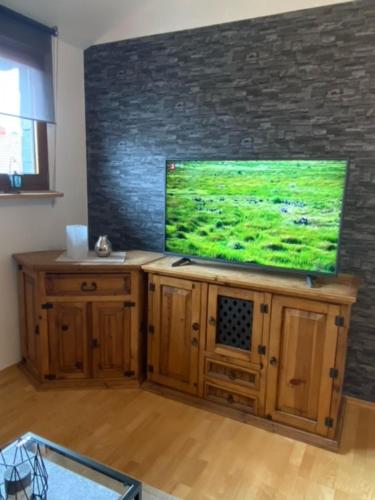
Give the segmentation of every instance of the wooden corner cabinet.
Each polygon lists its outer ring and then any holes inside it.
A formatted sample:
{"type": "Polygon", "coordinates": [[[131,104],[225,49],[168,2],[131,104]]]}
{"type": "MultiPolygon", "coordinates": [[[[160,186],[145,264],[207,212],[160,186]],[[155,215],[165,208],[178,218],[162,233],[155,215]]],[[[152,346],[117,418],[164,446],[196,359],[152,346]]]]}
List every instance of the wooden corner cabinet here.
{"type": "Polygon", "coordinates": [[[158,258],[158,254],[136,251],[128,252],[125,262],[121,264],[102,263],[82,264],[57,262],[56,258],[62,252],[38,252],[15,255],[18,266],[22,366],[41,387],[55,385],[66,386],[107,385],[123,384],[133,386],[139,384],[143,377],[143,355],[145,348],[143,341],[145,283],[141,265],[158,258]]]}
{"type": "Polygon", "coordinates": [[[211,264],[194,264],[177,268],[170,266],[176,258],[168,257],[142,266],[148,274],[148,381],[167,388],[173,395],[184,393],[203,404],[254,424],[331,449],[337,449],[340,433],[341,396],[345,365],[345,357],[351,306],[356,301],[358,282],[354,277],[320,278],[315,288],[308,288],[302,277],[255,272],[211,264]]]}

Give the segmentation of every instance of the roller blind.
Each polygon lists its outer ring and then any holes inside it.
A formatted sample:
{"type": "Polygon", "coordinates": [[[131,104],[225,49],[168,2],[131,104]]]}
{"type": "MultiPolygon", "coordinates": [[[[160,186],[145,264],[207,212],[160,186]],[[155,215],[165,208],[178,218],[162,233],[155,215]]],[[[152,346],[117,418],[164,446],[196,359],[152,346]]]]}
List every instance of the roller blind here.
{"type": "Polygon", "coordinates": [[[55,119],[54,108],[52,58],[52,37],[55,31],[4,7],[0,6],[0,113],[37,121],[54,123],[55,119]]]}

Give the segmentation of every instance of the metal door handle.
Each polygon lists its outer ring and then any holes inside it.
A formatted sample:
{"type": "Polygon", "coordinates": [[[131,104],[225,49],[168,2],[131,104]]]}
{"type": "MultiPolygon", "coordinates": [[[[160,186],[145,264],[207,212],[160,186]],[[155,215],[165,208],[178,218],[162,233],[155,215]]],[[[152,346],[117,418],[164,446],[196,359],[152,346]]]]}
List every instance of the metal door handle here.
{"type": "Polygon", "coordinates": [[[198,346],[198,342],[197,338],[192,338],[192,341],[191,342],[192,346],[198,346]]]}
{"type": "Polygon", "coordinates": [[[216,319],[212,316],[210,316],[208,320],[209,325],[214,326],[216,325],[216,319]]]}
{"type": "Polygon", "coordinates": [[[91,283],[91,285],[88,285],[87,282],[83,282],[81,285],[81,291],[86,292],[95,292],[97,289],[97,284],[94,282],[91,283]]]}
{"type": "Polygon", "coordinates": [[[277,358],[273,356],[273,357],[270,358],[269,362],[272,366],[276,366],[277,364],[277,358]]]}

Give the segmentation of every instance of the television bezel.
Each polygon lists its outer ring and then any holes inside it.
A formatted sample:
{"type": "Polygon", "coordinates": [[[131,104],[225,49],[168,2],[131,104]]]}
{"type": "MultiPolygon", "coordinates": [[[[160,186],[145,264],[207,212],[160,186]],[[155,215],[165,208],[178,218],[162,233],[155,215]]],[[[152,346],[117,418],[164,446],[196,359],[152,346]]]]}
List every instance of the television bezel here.
{"type": "Polygon", "coordinates": [[[252,158],[247,157],[233,158],[201,157],[197,158],[191,157],[186,158],[181,158],[165,159],[164,172],[164,223],[163,246],[163,255],[190,259],[193,261],[197,260],[202,262],[202,264],[209,263],[214,263],[236,268],[241,268],[245,270],[264,271],[287,274],[295,274],[307,276],[318,276],[335,277],[340,273],[341,255],[342,231],[347,199],[349,173],[350,167],[350,160],[335,157],[317,158],[289,158],[287,159],[278,157],[274,158],[258,158],[260,157],[252,158]],[[335,267],[335,272],[296,269],[279,266],[271,266],[259,264],[235,261],[225,259],[213,258],[189,254],[166,251],[166,232],[167,200],[167,185],[168,163],[177,162],[189,162],[208,161],[218,162],[231,161],[322,161],[343,162],[346,166],[344,182],[344,187],[342,200],[337,249],[335,267]]]}

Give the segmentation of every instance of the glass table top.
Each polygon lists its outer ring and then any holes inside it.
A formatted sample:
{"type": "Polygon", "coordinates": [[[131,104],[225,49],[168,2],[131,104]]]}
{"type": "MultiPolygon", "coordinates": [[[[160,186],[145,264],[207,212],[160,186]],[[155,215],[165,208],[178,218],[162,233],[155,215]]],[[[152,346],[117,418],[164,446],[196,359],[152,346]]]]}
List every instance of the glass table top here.
{"type": "MultiPolygon", "coordinates": [[[[32,463],[39,449],[48,476],[47,483],[48,487],[47,496],[48,500],[120,500],[141,499],[141,483],[124,474],[96,462],[34,434],[28,433],[1,449],[0,458],[0,498],[6,498],[4,476],[7,469],[6,465],[22,462],[32,463]]],[[[14,495],[8,498],[16,498],[14,495]]],[[[19,495],[16,499],[22,499],[19,495]]],[[[28,496],[22,497],[27,500],[28,496]]]]}

